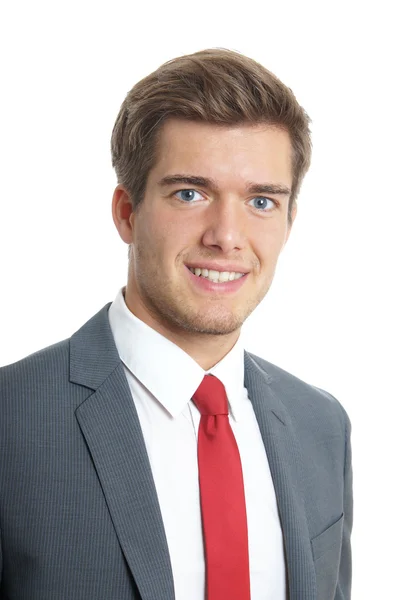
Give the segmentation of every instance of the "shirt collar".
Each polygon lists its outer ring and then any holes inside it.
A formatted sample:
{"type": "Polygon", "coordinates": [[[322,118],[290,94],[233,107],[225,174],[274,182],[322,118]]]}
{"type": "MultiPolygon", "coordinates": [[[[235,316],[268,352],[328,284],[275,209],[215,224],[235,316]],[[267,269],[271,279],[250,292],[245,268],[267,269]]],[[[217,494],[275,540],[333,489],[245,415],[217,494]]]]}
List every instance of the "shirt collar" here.
{"type": "Polygon", "coordinates": [[[194,359],[178,346],[135,316],[128,308],[125,302],[123,293],[125,288],[121,288],[109,309],[109,321],[119,355],[124,364],[174,418],[182,412],[202,381],[205,374],[212,374],[219,378],[225,386],[231,415],[235,420],[239,420],[244,382],[244,351],[240,338],[226,356],[208,371],[203,370],[194,359]]]}

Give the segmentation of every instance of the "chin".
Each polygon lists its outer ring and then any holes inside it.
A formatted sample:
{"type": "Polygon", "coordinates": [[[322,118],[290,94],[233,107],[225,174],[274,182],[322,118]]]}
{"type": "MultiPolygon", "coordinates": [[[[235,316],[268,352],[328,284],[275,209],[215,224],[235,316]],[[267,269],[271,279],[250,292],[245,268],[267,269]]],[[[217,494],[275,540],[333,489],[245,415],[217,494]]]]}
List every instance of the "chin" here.
{"type": "Polygon", "coordinates": [[[240,315],[232,314],[231,311],[217,311],[217,315],[213,309],[209,315],[204,311],[200,313],[195,313],[195,315],[185,315],[179,319],[179,325],[183,327],[188,332],[205,334],[210,335],[229,335],[240,329],[244,320],[240,315]]]}

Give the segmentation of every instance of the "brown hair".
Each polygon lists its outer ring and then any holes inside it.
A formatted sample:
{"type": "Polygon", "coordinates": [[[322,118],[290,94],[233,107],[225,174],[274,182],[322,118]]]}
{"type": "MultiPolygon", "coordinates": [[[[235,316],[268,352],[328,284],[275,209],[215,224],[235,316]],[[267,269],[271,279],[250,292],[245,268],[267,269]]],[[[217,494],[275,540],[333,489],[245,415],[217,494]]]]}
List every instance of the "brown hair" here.
{"type": "Polygon", "coordinates": [[[127,95],[122,105],[113,130],[111,143],[112,161],[118,180],[129,192],[134,208],[138,207],[144,197],[148,174],[157,162],[156,148],[162,125],[168,117],[172,117],[221,125],[252,124],[262,123],[279,126],[289,132],[292,146],[292,163],[293,173],[292,192],[289,203],[289,223],[291,219],[291,209],[298,195],[302,181],[309,167],[311,158],[310,119],[304,110],[298,103],[291,89],[287,87],[274,75],[257,62],[237,52],[217,47],[178,57],[163,64],[155,71],[138,82],[127,95]]]}

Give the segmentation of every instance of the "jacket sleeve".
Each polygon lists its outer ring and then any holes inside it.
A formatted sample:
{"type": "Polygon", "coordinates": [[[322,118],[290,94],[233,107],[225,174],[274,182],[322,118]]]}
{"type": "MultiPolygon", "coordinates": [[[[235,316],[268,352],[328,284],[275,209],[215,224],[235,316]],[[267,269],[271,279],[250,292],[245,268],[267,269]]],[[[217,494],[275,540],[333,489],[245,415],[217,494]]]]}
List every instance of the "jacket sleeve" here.
{"type": "Polygon", "coordinates": [[[352,570],[351,543],[351,535],[353,523],[353,479],[351,453],[351,424],[349,418],[343,407],[342,409],[344,414],[346,424],[345,431],[346,431],[345,442],[346,447],[345,452],[344,481],[344,514],[343,533],[340,562],[338,582],[335,596],[335,600],[350,600],[351,596],[352,570]]]}

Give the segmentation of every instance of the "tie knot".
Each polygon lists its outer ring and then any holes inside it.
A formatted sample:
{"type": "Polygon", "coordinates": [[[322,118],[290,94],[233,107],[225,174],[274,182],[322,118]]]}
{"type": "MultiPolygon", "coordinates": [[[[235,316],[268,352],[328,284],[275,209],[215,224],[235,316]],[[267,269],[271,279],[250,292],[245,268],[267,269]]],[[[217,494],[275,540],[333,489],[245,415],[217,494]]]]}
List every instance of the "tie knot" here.
{"type": "Polygon", "coordinates": [[[205,375],[200,385],[193,396],[192,399],[202,416],[203,415],[219,415],[221,414],[228,415],[228,403],[225,388],[221,381],[217,377],[210,375],[205,375]]]}

